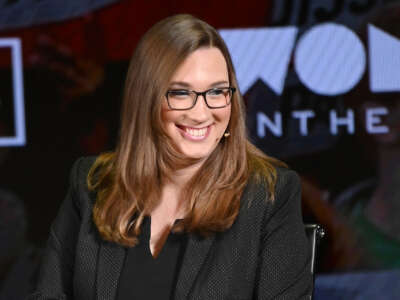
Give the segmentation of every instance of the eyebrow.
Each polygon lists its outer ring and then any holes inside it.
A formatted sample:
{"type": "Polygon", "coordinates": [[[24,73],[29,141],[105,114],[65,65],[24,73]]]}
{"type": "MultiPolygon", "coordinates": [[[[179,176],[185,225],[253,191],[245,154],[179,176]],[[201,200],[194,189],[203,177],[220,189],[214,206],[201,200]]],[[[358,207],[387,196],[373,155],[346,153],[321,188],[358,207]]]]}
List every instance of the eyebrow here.
{"type": "MultiPolygon", "coordinates": [[[[177,86],[185,88],[192,88],[192,87],[189,83],[181,81],[174,81],[170,83],[170,86],[177,86]]],[[[229,86],[229,82],[224,80],[220,81],[218,81],[213,83],[210,85],[208,86],[211,88],[215,88],[213,87],[219,86],[223,84],[228,84],[229,86]]]]}

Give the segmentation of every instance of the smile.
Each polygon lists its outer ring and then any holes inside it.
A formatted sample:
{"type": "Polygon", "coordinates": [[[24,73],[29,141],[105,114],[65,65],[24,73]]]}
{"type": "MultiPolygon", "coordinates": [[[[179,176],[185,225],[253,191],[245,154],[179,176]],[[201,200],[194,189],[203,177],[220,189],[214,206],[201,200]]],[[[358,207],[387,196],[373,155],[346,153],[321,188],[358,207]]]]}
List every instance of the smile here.
{"type": "Polygon", "coordinates": [[[188,127],[180,125],[177,125],[177,126],[184,137],[189,139],[192,140],[198,141],[203,140],[209,135],[211,129],[211,125],[207,126],[208,127],[198,128],[188,127]]]}

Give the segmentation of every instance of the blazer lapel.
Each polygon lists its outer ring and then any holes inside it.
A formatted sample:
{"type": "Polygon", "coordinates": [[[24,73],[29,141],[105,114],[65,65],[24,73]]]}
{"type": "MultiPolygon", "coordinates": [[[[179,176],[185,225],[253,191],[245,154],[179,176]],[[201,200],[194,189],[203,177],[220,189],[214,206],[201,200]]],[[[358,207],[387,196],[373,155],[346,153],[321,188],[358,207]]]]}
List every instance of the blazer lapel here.
{"type": "Polygon", "coordinates": [[[191,234],[189,237],[188,242],[177,281],[175,292],[175,299],[179,299],[186,300],[194,283],[198,273],[200,270],[215,238],[215,234],[209,237],[205,238],[201,238],[195,235],[191,234]]]}
{"type": "Polygon", "coordinates": [[[113,243],[107,242],[103,242],[100,248],[98,268],[97,277],[97,300],[104,300],[115,299],[120,275],[124,261],[126,253],[126,249],[113,243]]]}

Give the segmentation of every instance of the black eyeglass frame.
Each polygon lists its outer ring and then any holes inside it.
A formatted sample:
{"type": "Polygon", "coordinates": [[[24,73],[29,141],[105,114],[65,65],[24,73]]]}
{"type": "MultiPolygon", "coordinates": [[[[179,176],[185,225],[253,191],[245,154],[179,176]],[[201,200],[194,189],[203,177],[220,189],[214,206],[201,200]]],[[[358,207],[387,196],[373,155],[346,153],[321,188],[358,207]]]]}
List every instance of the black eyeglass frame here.
{"type": "Polygon", "coordinates": [[[198,92],[193,90],[181,89],[172,90],[168,90],[165,95],[168,105],[168,107],[172,110],[181,110],[179,111],[189,110],[193,108],[196,104],[199,96],[203,96],[203,98],[206,104],[209,109],[216,109],[223,108],[229,105],[230,105],[232,97],[236,90],[236,88],[234,87],[225,87],[221,88],[213,88],[202,92],[198,92]],[[196,96],[191,107],[182,109],[172,108],[169,102],[169,93],[174,91],[182,91],[191,92],[195,94],[196,96]],[[222,106],[214,107],[209,105],[207,101],[207,93],[214,90],[227,90],[231,92],[230,98],[228,103],[222,106]]]}

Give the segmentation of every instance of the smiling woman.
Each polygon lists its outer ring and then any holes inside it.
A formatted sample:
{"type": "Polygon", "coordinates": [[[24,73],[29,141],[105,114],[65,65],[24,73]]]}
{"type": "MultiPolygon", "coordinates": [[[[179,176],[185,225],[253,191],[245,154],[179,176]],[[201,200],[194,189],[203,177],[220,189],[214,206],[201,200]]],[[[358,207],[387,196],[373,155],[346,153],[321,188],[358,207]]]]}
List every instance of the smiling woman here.
{"type": "Polygon", "coordinates": [[[187,157],[204,160],[214,151],[227,128],[230,119],[231,111],[230,101],[231,97],[230,91],[224,91],[220,88],[229,89],[229,80],[228,69],[224,57],[219,49],[214,47],[204,47],[196,50],[188,56],[175,72],[171,79],[170,89],[167,93],[167,97],[169,105],[164,100],[162,107],[162,117],[164,129],[178,151],[187,157]],[[191,89],[208,92],[201,95],[200,101],[197,101],[200,95],[193,91],[191,93],[186,89],[191,89]],[[216,106],[216,108],[209,108],[210,105],[216,106]]]}
{"type": "Polygon", "coordinates": [[[225,43],[215,29],[206,23],[189,15],[177,15],[161,21],[152,27],[143,37],[133,55],[127,77],[121,117],[120,139],[114,152],[101,154],[96,158],[82,158],[76,162],[71,173],[71,187],[52,228],[37,290],[32,299],[246,299],[307,299],[311,291],[310,253],[301,217],[299,177],[295,173],[285,168],[283,163],[265,155],[248,141],[246,134],[243,105],[231,59],[225,43]]]}

